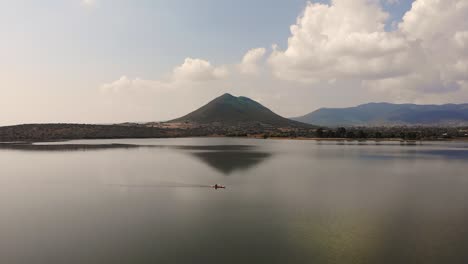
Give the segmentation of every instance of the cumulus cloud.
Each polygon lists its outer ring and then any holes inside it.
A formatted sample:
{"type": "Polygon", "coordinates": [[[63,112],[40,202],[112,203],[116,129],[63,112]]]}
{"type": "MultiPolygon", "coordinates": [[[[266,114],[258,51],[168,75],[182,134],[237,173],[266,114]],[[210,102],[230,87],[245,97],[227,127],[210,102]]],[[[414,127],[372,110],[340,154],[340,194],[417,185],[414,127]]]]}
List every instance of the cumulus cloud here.
{"type": "Polygon", "coordinates": [[[173,71],[173,77],[175,80],[196,81],[207,81],[219,79],[226,77],[229,73],[225,67],[213,67],[210,62],[200,59],[186,58],[183,64],[177,67],[173,71]]]}
{"type": "Polygon", "coordinates": [[[262,58],[265,56],[266,50],[265,48],[256,48],[248,51],[244,56],[241,63],[238,65],[239,69],[240,72],[244,74],[252,74],[254,75],[259,73],[259,69],[260,69],[259,65],[258,65],[262,58]]]}
{"type": "Polygon", "coordinates": [[[418,0],[413,3],[412,8],[404,15],[403,20],[398,26],[397,30],[403,34],[408,42],[413,41],[418,43],[418,51],[421,55],[417,61],[418,64],[411,68],[411,73],[406,76],[400,76],[387,80],[379,80],[372,82],[367,82],[368,85],[384,90],[397,89],[404,89],[413,92],[421,91],[426,93],[444,93],[453,92],[461,88],[468,79],[468,51],[466,48],[468,45],[468,23],[466,19],[468,16],[468,2],[464,0],[448,0],[444,1],[432,0],[418,0]],[[397,82],[398,86],[389,84],[397,82]]]}
{"type": "Polygon", "coordinates": [[[468,59],[468,2],[464,0],[416,0],[411,9],[405,15],[402,22],[394,27],[392,31],[385,31],[385,25],[389,16],[382,8],[380,1],[366,0],[332,0],[330,4],[309,3],[295,25],[291,26],[291,33],[286,50],[275,48],[268,60],[275,76],[279,79],[309,83],[317,81],[350,80],[360,80],[364,86],[379,90],[396,89],[406,89],[431,93],[451,92],[457,89],[467,79],[468,59]]]}
{"type": "Polygon", "coordinates": [[[143,90],[166,90],[189,84],[200,83],[222,79],[228,76],[228,70],[225,66],[216,67],[212,66],[210,62],[200,59],[186,58],[183,64],[174,68],[170,77],[165,79],[153,80],[148,80],[137,78],[131,79],[124,75],[117,80],[109,83],[106,83],[100,86],[101,91],[106,92],[117,92],[143,90]]]}
{"type": "Polygon", "coordinates": [[[124,91],[140,90],[163,89],[170,89],[170,83],[157,80],[146,80],[138,78],[131,79],[124,75],[117,80],[112,82],[101,85],[100,89],[104,92],[112,92],[116,93],[124,91]]]}
{"type": "Polygon", "coordinates": [[[398,28],[409,38],[419,41],[427,57],[428,62],[440,73],[441,77],[444,82],[456,82],[468,79],[468,71],[466,71],[468,63],[468,22],[468,1],[464,0],[448,0],[444,1],[430,0],[417,0],[413,5],[411,10],[405,14],[398,28]]]}
{"type": "Polygon", "coordinates": [[[408,42],[399,32],[386,32],[384,28],[388,15],[384,12],[376,1],[360,0],[334,0],[330,6],[325,4],[308,4],[302,16],[298,18],[296,25],[291,26],[292,35],[288,41],[288,48],[284,51],[275,49],[269,60],[276,76],[280,78],[308,82],[323,80],[351,78],[378,79],[401,75],[408,73],[414,60],[413,51],[416,43],[408,42]]]}

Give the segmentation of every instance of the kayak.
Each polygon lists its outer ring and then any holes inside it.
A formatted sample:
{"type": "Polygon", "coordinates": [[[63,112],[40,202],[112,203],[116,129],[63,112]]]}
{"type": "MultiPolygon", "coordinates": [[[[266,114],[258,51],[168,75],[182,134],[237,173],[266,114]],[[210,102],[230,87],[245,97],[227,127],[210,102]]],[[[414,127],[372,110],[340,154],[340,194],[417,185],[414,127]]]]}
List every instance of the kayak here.
{"type": "Polygon", "coordinates": [[[216,185],[212,185],[209,187],[216,189],[226,189],[226,186],[215,184],[216,185]]]}

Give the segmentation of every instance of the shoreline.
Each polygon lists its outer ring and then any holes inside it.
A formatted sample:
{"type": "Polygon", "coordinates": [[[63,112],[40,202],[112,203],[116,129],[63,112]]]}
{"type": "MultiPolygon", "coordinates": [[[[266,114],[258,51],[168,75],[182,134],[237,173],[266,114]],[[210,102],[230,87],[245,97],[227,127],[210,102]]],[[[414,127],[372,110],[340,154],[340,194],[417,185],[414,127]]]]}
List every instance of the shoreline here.
{"type": "Polygon", "coordinates": [[[408,140],[393,138],[378,138],[380,139],[372,138],[363,139],[339,138],[296,137],[269,137],[265,138],[261,136],[254,136],[234,137],[219,135],[208,135],[210,136],[180,137],[126,137],[118,138],[120,137],[104,138],[82,138],[68,139],[46,140],[10,141],[12,142],[6,141],[0,142],[0,147],[5,146],[32,145],[39,143],[52,143],[67,142],[79,140],[114,140],[137,139],[181,139],[214,138],[223,138],[244,139],[267,140],[283,140],[306,141],[314,141],[321,142],[319,141],[332,142],[355,142],[362,143],[373,142],[377,143],[382,142],[398,142],[410,145],[426,142],[468,142],[468,138],[436,139],[408,140]]]}
{"type": "Polygon", "coordinates": [[[159,138],[183,138],[204,137],[208,138],[217,137],[248,138],[261,139],[292,140],[339,141],[356,141],[361,142],[372,141],[379,142],[383,141],[400,142],[409,144],[425,141],[468,141],[468,129],[454,128],[381,128],[354,128],[331,130],[324,130],[276,127],[246,126],[248,127],[209,126],[190,129],[170,128],[172,129],[143,126],[103,125],[73,124],[30,124],[8,127],[0,127],[0,142],[10,143],[45,142],[56,142],[68,140],[103,139],[159,138]]]}
{"type": "Polygon", "coordinates": [[[429,139],[413,140],[409,140],[393,138],[378,138],[380,139],[374,138],[361,139],[355,138],[357,139],[345,138],[315,138],[317,137],[312,138],[304,137],[270,137],[266,138],[260,137],[243,137],[245,138],[261,139],[266,140],[264,139],[281,140],[295,140],[302,141],[300,140],[309,141],[334,141],[341,142],[345,141],[350,142],[370,142],[368,141],[377,142],[415,142],[413,143],[422,142],[445,142],[443,141],[450,142],[463,142],[467,141],[468,143],[468,138],[461,138],[445,139],[439,138],[441,139],[429,139]]]}

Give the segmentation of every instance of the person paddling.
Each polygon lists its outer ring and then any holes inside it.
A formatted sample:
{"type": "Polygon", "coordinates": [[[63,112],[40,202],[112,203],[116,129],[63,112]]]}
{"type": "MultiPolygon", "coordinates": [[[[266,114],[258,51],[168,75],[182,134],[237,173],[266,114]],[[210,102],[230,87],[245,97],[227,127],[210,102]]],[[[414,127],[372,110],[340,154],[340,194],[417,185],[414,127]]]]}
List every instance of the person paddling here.
{"type": "Polygon", "coordinates": [[[210,186],[215,189],[225,189],[226,187],[222,185],[215,184],[215,185],[210,186]]]}

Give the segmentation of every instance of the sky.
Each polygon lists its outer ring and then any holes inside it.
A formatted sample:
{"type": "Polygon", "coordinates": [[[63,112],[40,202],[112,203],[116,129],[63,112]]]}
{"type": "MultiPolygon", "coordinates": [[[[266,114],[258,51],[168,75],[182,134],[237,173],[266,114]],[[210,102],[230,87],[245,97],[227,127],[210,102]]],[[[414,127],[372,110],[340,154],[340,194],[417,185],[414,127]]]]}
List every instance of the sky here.
{"type": "Polygon", "coordinates": [[[227,92],[253,98],[281,115],[288,117],[300,116],[322,107],[347,107],[369,102],[436,104],[468,102],[468,0],[337,0],[325,1],[281,0],[196,0],[41,0],[0,0],[0,125],[55,122],[80,123],[100,123],[162,121],[179,117],[199,107],[214,98],[227,92]]]}

